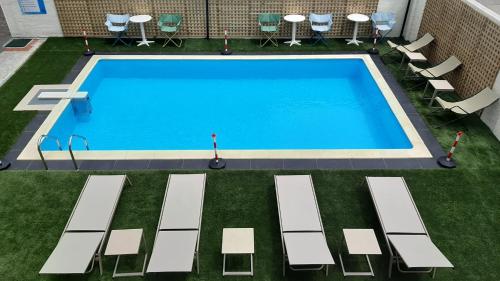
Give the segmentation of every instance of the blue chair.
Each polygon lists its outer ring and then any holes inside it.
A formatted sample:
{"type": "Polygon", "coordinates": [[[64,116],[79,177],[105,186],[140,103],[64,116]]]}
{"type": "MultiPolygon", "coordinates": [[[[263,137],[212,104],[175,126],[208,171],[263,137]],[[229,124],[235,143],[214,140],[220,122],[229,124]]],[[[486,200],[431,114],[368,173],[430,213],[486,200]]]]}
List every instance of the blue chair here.
{"type": "Polygon", "coordinates": [[[381,37],[380,39],[382,39],[387,35],[388,35],[393,28],[396,23],[396,17],[394,13],[392,12],[377,12],[372,14],[371,18],[372,22],[372,26],[374,30],[379,30],[381,37]]]}
{"type": "Polygon", "coordinates": [[[332,13],[328,14],[320,14],[310,13],[309,15],[309,19],[313,33],[312,39],[316,39],[316,41],[312,44],[315,44],[320,41],[324,44],[327,45],[326,40],[323,35],[323,33],[328,32],[331,30],[333,23],[333,15],[332,13]]]}
{"type": "Polygon", "coordinates": [[[107,14],[106,16],[106,20],[105,24],[110,32],[116,34],[116,38],[112,45],[113,47],[116,43],[121,42],[127,46],[131,45],[130,44],[125,42],[122,37],[127,35],[126,34],[127,30],[128,32],[128,25],[130,17],[129,14],[120,15],[112,14],[107,14]]]}

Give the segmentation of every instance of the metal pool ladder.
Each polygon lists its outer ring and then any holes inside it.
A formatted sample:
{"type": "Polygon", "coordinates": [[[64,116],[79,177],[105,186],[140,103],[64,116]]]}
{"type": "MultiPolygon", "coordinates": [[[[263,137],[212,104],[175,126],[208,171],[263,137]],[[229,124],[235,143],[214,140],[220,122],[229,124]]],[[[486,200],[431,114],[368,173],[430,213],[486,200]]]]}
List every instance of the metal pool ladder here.
{"type": "Polygon", "coordinates": [[[79,170],[76,160],[73,153],[72,146],[73,139],[74,137],[82,139],[84,143],[86,150],[89,150],[89,147],[87,138],[83,136],[74,134],[70,136],[68,144],[68,147],[75,170],[79,170]]]}
{"type": "Polygon", "coordinates": [[[60,142],[58,138],[50,135],[44,134],[40,136],[39,140],[38,138],[37,146],[38,152],[42,161],[43,164],[46,170],[48,170],[48,167],[44,157],[41,149],[41,145],[46,138],[47,140],[47,138],[55,140],[59,150],[62,151],[61,143],[60,142]]]}

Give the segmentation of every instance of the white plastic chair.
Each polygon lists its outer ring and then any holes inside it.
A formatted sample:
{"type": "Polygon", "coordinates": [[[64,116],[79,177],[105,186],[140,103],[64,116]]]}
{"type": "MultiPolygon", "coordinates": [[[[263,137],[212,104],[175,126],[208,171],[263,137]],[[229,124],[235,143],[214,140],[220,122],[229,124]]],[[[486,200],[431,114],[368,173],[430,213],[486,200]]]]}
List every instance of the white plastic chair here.
{"type": "Polygon", "coordinates": [[[128,25],[130,17],[129,14],[120,15],[114,14],[107,14],[106,16],[106,20],[105,25],[107,26],[108,30],[109,31],[116,34],[116,38],[112,45],[113,47],[117,42],[121,42],[126,45],[129,46],[130,44],[125,42],[121,37],[126,36],[126,32],[128,31],[128,25]]]}
{"type": "Polygon", "coordinates": [[[326,45],[327,45],[326,40],[323,35],[323,33],[328,32],[331,30],[333,23],[333,15],[332,13],[326,14],[320,14],[310,13],[309,18],[309,19],[313,33],[312,39],[316,39],[316,41],[312,44],[316,44],[320,41],[326,45]]]}

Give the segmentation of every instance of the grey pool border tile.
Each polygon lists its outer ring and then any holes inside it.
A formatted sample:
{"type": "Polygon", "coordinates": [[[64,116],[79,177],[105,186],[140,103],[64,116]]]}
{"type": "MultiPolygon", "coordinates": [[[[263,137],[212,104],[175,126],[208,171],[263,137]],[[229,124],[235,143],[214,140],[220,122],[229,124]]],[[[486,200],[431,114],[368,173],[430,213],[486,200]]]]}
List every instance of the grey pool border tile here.
{"type": "MultiPolygon", "coordinates": [[[[226,169],[235,170],[247,169],[252,170],[293,169],[331,169],[335,170],[356,169],[434,169],[439,167],[436,163],[436,158],[444,154],[443,149],[432,134],[427,125],[415,108],[404,90],[399,84],[396,79],[385,65],[379,56],[371,55],[372,59],[391,89],[434,158],[392,159],[385,158],[377,159],[228,159],[226,169]]],[[[208,169],[208,159],[172,160],[155,160],[89,160],[79,161],[80,170],[112,170],[135,169],[144,170],[149,169],[153,170],[164,169],[208,169]]],[[[31,138],[47,116],[49,112],[39,112],[27,126],[11,149],[6,155],[6,159],[12,162],[12,170],[38,170],[43,169],[42,161],[18,161],[12,158],[17,156],[31,138]]],[[[96,52],[102,55],[219,55],[214,52],[191,53],[177,52],[168,53],[160,52],[141,53],[133,52],[96,52]]],[[[91,57],[82,56],[75,64],[61,83],[72,83],[91,57]]],[[[336,54],[367,54],[363,51],[315,52],[280,52],[281,55],[336,54]]],[[[59,170],[73,170],[73,165],[68,165],[68,161],[47,161],[50,169],[59,170]]],[[[235,55],[276,55],[276,52],[270,52],[250,53],[242,52],[235,55]]]]}

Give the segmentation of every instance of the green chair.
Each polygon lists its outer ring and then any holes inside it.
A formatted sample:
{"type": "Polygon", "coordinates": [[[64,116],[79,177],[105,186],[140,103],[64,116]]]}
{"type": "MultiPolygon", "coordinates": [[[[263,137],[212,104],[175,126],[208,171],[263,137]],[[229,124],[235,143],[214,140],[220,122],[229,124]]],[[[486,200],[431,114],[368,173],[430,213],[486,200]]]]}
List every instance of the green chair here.
{"type": "Polygon", "coordinates": [[[162,47],[165,47],[170,41],[177,47],[181,47],[182,43],[182,38],[174,38],[180,30],[182,20],[182,16],[178,14],[161,14],[159,18],[158,25],[161,31],[165,32],[166,38],[164,43],[162,47]]]}
{"type": "Polygon", "coordinates": [[[272,43],[274,46],[278,47],[278,43],[276,37],[279,31],[279,27],[281,23],[281,14],[265,13],[261,13],[258,17],[260,31],[265,34],[266,38],[260,39],[259,43],[261,47],[265,46],[268,42],[272,43]],[[265,41],[262,43],[263,39],[265,41]]]}

